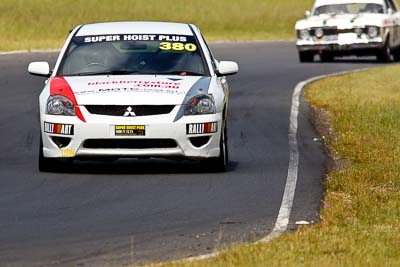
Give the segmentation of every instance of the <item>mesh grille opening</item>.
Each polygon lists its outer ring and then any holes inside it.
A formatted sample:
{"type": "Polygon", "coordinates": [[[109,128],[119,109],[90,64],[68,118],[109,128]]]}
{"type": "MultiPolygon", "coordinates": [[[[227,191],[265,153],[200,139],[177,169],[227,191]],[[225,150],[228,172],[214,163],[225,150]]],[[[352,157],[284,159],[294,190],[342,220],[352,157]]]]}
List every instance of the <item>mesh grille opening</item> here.
{"type": "Polygon", "coordinates": [[[71,138],[66,137],[62,137],[55,136],[51,137],[52,141],[60,148],[63,148],[68,146],[71,141],[71,138]]]}
{"type": "Polygon", "coordinates": [[[113,105],[87,105],[85,106],[89,113],[97,115],[118,116],[123,116],[127,112],[129,107],[131,108],[129,114],[131,116],[145,116],[158,115],[167,114],[171,112],[175,106],[173,105],[147,105],[129,106],[123,105],[125,106],[113,105]]]}
{"type": "Polygon", "coordinates": [[[171,139],[89,139],[84,142],[83,147],[91,149],[142,149],[163,148],[176,148],[177,144],[175,140],[171,139]]]}
{"type": "Polygon", "coordinates": [[[192,145],[198,148],[203,146],[208,143],[209,139],[210,141],[210,136],[203,136],[199,137],[194,137],[190,138],[190,143],[191,141],[192,145]]]}

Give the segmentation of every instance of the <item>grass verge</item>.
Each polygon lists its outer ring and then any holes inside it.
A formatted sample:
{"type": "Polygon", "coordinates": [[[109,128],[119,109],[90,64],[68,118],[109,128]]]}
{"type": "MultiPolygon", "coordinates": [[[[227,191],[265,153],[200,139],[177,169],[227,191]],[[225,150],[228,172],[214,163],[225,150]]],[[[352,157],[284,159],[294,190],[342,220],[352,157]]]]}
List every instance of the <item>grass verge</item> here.
{"type": "Polygon", "coordinates": [[[47,48],[57,48],[61,47],[70,29],[80,24],[108,21],[169,21],[193,23],[197,24],[202,30],[207,39],[211,41],[220,40],[288,39],[295,39],[294,26],[296,20],[303,17],[304,11],[311,8],[314,0],[266,0],[262,1],[256,0],[205,0],[201,1],[193,0],[116,0],[110,1],[104,0],[0,0],[0,50],[40,49],[47,48]]]}
{"type": "Polygon", "coordinates": [[[324,139],[333,152],[333,159],[337,162],[346,161],[345,166],[331,171],[325,181],[326,193],[323,208],[321,212],[322,222],[310,227],[302,227],[293,234],[287,234],[268,244],[243,245],[230,249],[214,259],[189,263],[185,261],[162,265],[163,267],[210,266],[241,266],[245,267],[266,266],[400,266],[400,93],[400,66],[392,66],[318,81],[308,86],[306,93],[314,108],[326,114],[333,130],[324,139]]]}

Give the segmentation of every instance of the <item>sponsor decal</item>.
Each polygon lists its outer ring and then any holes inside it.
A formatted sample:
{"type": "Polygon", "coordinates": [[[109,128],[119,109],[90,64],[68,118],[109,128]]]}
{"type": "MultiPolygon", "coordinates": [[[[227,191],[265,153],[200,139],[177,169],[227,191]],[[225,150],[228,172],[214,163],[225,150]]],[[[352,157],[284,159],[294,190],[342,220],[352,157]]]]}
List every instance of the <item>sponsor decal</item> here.
{"type": "Polygon", "coordinates": [[[115,136],[145,136],[145,125],[115,125],[115,136]]]}
{"type": "Polygon", "coordinates": [[[74,133],[74,125],[67,124],[63,124],[55,123],[44,122],[44,132],[48,133],[64,135],[73,135],[74,133]]]}
{"type": "Polygon", "coordinates": [[[120,34],[118,35],[101,35],[91,36],[77,37],[78,39],[82,38],[84,43],[92,43],[105,42],[128,41],[154,41],[177,42],[186,43],[187,41],[187,36],[171,35],[167,35],[145,34],[120,34]]]}
{"type": "Polygon", "coordinates": [[[161,42],[159,48],[160,50],[165,51],[173,50],[174,51],[184,51],[193,52],[197,50],[197,46],[195,44],[191,43],[187,43],[185,44],[183,43],[161,42]]]}
{"type": "Polygon", "coordinates": [[[183,91],[178,90],[174,89],[167,89],[147,88],[100,88],[98,89],[93,89],[85,90],[78,92],[75,93],[75,95],[87,95],[94,94],[115,93],[148,93],[167,94],[179,95],[183,95],[187,94],[183,91]]]}
{"type": "Polygon", "coordinates": [[[177,82],[173,81],[149,81],[143,80],[145,81],[131,80],[121,80],[117,81],[102,81],[88,82],[88,86],[110,85],[131,85],[132,87],[139,88],[147,88],[166,89],[180,89],[181,84],[177,82]]]}
{"type": "Polygon", "coordinates": [[[210,122],[208,123],[199,123],[187,124],[186,127],[187,133],[188,135],[197,134],[201,134],[216,133],[218,129],[218,122],[210,122]]]}
{"type": "Polygon", "coordinates": [[[62,157],[75,157],[75,153],[76,154],[74,149],[70,149],[64,148],[62,150],[61,148],[61,153],[62,157]]]}
{"type": "Polygon", "coordinates": [[[187,42],[187,37],[185,36],[166,35],[159,35],[158,40],[161,41],[178,42],[187,42]]]}
{"type": "Polygon", "coordinates": [[[172,94],[181,95],[186,93],[181,91],[181,83],[174,81],[163,81],[129,80],[117,80],[115,81],[91,81],[86,84],[89,88],[88,90],[83,90],[75,93],[75,95],[87,95],[91,94],[112,93],[149,93],[168,94],[172,94]],[[104,86],[111,85],[116,86],[109,88],[103,87],[104,86]],[[91,87],[99,87],[101,88],[89,89],[91,87]],[[122,85],[121,88],[117,86],[122,85]]]}

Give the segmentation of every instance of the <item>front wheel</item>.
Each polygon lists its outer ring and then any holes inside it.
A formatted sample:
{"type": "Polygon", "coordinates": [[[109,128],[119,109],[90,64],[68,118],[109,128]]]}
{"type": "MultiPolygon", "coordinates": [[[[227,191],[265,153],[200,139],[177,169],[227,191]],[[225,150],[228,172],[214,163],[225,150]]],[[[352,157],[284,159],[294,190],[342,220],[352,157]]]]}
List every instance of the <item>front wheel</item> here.
{"type": "Polygon", "coordinates": [[[399,62],[400,60],[400,46],[398,47],[394,50],[393,51],[393,58],[395,62],[399,62]]]}
{"type": "Polygon", "coordinates": [[[333,62],[334,58],[334,55],[332,53],[328,52],[324,52],[320,54],[320,58],[322,62],[333,62]]]}
{"type": "Polygon", "coordinates": [[[225,122],[225,126],[224,128],[221,132],[220,143],[219,145],[220,149],[220,153],[219,157],[207,159],[202,162],[206,168],[206,169],[211,171],[214,172],[224,172],[227,170],[229,158],[228,155],[228,144],[227,131],[227,127],[225,122]]]}
{"type": "Polygon", "coordinates": [[[386,41],[385,45],[379,50],[377,54],[377,58],[378,62],[385,63],[389,63],[391,60],[391,50],[389,46],[389,41],[386,41]]]}
{"type": "Polygon", "coordinates": [[[55,159],[49,158],[44,157],[43,150],[43,146],[42,137],[40,137],[39,152],[38,164],[38,168],[40,172],[53,172],[57,171],[60,167],[60,162],[55,159]]]}
{"type": "Polygon", "coordinates": [[[305,52],[303,51],[304,52],[299,52],[299,60],[301,63],[312,62],[314,61],[314,53],[306,51],[305,52]]]}

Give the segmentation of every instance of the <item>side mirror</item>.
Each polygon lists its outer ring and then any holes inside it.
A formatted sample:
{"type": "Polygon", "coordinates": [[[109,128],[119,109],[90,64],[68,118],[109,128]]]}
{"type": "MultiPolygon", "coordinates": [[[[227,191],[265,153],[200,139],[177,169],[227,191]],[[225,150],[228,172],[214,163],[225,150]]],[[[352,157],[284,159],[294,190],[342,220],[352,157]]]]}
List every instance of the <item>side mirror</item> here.
{"type": "Polygon", "coordinates": [[[239,67],[237,63],[232,61],[220,61],[219,64],[217,74],[217,76],[224,76],[233,75],[239,72],[239,67]]]}
{"type": "Polygon", "coordinates": [[[388,8],[387,12],[389,15],[393,15],[394,14],[394,10],[392,8],[388,8]]]}
{"type": "Polygon", "coordinates": [[[308,10],[306,11],[305,12],[305,18],[309,18],[311,16],[311,12],[308,10]]]}
{"type": "Polygon", "coordinates": [[[45,77],[50,77],[52,73],[51,73],[49,64],[47,63],[49,62],[33,62],[29,64],[28,68],[28,72],[33,75],[45,77]]]}

